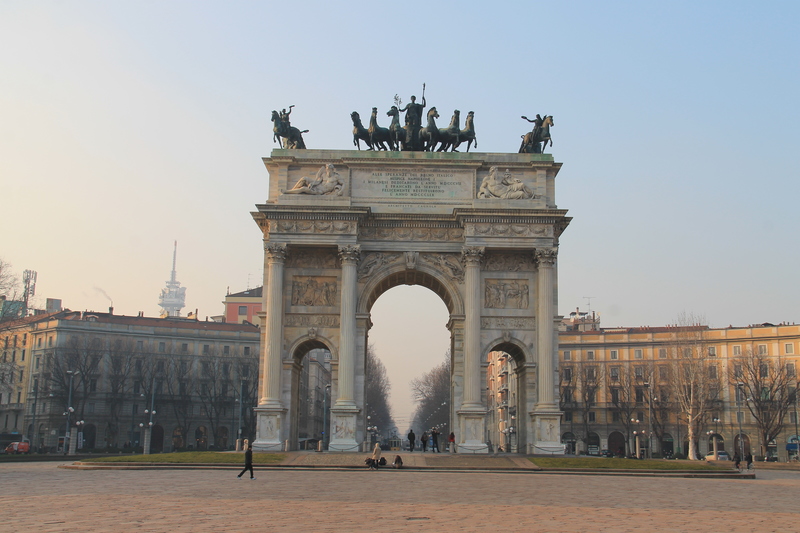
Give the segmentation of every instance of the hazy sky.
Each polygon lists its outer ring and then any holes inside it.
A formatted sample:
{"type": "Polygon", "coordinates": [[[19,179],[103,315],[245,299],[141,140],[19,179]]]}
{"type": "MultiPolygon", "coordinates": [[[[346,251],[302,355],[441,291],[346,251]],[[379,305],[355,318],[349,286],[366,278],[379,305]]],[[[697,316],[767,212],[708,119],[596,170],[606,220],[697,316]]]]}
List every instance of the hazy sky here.
{"type": "MultiPolygon", "coordinates": [[[[395,93],[406,101],[427,82],[426,99],[447,121],[453,109],[473,110],[480,151],[515,152],[528,125],[519,115],[553,114],[554,159],[565,164],[557,180],[557,202],[575,218],[562,237],[559,258],[560,313],[591,304],[606,326],[665,325],[683,311],[704,315],[712,326],[800,320],[798,224],[798,125],[800,2],[400,2],[82,2],[0,1],[0,256],[17,270],[38,270],[37,296],[61,298],[67,308],[104,310],[113,298],[116,313],[158,315],[158,293],[170,275],[173,240],[178,240],[178,278],[187,289],[187,311],[197,308],[201,317],[219,314],[227,286],[233,292],[260,285],[262,258],[261,236],[249,213],[266,198],[268,175],[260,159],[274,149],[269,112],[296,103],[292,124],[311,131],[304,137],[309,148],[352,149],[350,112],[391,107],[395,93]]],[[[408,415],[407,381],[440,361],[448,344],[445,306],[424,289],[403,287],[387,292],[374,306],[372,340],[393,381],[397,415],[408,415]]]]}

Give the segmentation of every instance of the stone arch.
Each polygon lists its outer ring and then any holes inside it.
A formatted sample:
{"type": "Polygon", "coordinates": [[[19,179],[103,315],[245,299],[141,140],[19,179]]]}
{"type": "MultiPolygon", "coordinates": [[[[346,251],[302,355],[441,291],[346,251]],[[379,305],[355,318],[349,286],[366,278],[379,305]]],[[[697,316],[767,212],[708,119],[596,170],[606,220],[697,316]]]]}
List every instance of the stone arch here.
{"type": "Polygon", "coordinates": [[[368,313],[379,297],[388,290],[400,285],[419,285],[427,288],[439,296],[444,303],[451,315],[464,314],[464,304],[459,291],[449,279],[439,270],[418,262],[415,269],[407,269],[404,264],[398,265],[390,265],[375,273],[364,286],[359,297],[357,311],[359,313],[368,313]]]}
{"type": "Polygon", "coordinates": [[[334,343],[328,338],[317,335],[315,330],[309,333],[295,340],[288,350],[289,359],[284,366],[284,373],[286,377],[283,382],[286,389],[283,394],[284,400],[289,407],[287,418],[290,428],[288,437],[290,449],[299,449],[300,438],[309,439],[309,435],[301,435],[302,425],[309,426],[308,419],[312,419],[311,428],[304,430],[315,432],[313,419],[321,417],[323,419],[322,428],[327,427],[328,405],[321,405],[319,398],[326,395],[325,385],[317,386],[312,389],[312,384],[303,379],[303,373],[310,370],[304,368],[304,360],[306,365],[310,365],[312,361],[306,360],[306,356],[315,350],[323,350],[330,353],[330,361],[318,361],[315,370],[325,373],[324,369],[328,369],[326,382],[331,384],[330,369],[337,356],[334,343]],[[301,390],[305,386],[309,386],[309,390],[301,390]]]}
{"type": "Polygon", "coordinates": [[[529,411],[527,399],[527,384],[529,380],[528,350],[520,340],[509,336],[491,341],[487,344],[481,359],[483,372],[487,375],[486,393],[482,400],[488,412],[487,419],[487,432],[490,441],[503,445],[504,450],[517,452],[526,450],[530,431],[525,414],[529,411]],[[505,354],[497,359],[491,355],[497,353],[505,354]],[[496,383],[489,377],[496,373],[496,383]],[[497,369],[490,368],[494,365],[502,365],[497,369]],[[509,359],[513,363],[510,365],[505,364],[509,359]]]}

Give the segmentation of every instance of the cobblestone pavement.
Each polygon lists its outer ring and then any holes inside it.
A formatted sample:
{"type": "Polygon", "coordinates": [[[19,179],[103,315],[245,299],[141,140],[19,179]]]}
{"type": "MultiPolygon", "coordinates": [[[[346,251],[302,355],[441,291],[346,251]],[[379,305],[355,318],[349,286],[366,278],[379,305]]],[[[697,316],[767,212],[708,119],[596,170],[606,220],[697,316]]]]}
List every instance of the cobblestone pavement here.
{"type": "Polygon", "coordinates": [[[206,532],[351,532],[437,531],[448,532],[496,530],[549,532],[580,531],[724,531],[739,532],[798,531],[800,522],[800,471],[760,471],[756,480],[645,478],[570,475],[378,470],[324,471],[284,469],[256,469],[256,481],[235,478],[239,467],[228,470],[68,470],[55,468],[58,463],[0,463],[2,517],[0,531],[73,532],[206,532]]]}

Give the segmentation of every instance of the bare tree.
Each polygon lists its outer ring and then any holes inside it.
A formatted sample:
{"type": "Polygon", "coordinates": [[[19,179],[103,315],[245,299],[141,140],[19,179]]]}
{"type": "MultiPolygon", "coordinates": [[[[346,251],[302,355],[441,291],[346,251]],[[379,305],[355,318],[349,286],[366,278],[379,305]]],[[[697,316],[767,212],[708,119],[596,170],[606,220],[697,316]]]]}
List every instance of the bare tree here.
{"type": "Polygon", "coordinates": [[[593,414],[596,415],[595,409],[597,405],[597,393],[601,388],[605,378],[605,366],[599,365],[592,361],[577,361],[574,366],[575,370],[573,380],[575,384],[574,394],[575,396],[575,411],[581,414],[582,433],[580,438],[584,442],[587,452],[589,444],[590,424],[594,424],[596,420],[591,420],[593,414]]]}
{"type": "Polygon", "coordinates": [[[194,400],[197,389],[197,380],[195,370],[195,364],[196,358],[187,356],[185,357],[167,356],[164,378],[164,392],[165,398],[171,407],[180,429],[183,442],[176,447],[181,448],[187,445],[189,430],[195,419],[194,410],[195,401],[194,400]]]}
{"type": "Polygon", "coordinates": [[[19,300],[22,289],[19,279],[13,271],[10,264],[0,258],[0,298],[5,301],[0,301],[0,322],[19,318],[21,309],[17,304],[13,303],[19,300]]]}
{"type": "Polygon", "coordinates": [[[371,345],[367,348],[365,371],[365,396],[368,416],[371,424],[378,427],[378,431],[383,435],[388,437],[388,431],[395,426],[388,400],[391,386],[385,367],[375,354],[373,346],[371,345]]]}
{"type": "Polygon", "coordinates": [[[748,347],[741,357],[733,359],[728,369],[728,376],[730,384],[742,390],[740,394],[744,394],[747,406],[757,425],[761,446],[761,455],[765,455],[768,444],[772,441],[783,431],[787,412],[795,400],[796,372],[794,366],[790,366],[780,357],[772,357],[748,347]]]}
{"type": "Polygon", "coordinates": [[[451,359],[449,349],[445,356],[444,361],[422,376],[411,381],[412,397],[418,404],[413,417],[412,427],[418,427],[420,434],[424,430],[433,426],[446,427],[450,425],[448,404],[450,397],[450,389],[451,359]]]}
{"type": "Polygon", "coordinates": [[[249,350],[249,355],[243,355],[238,358],[238,364],[236,365],[237,375],[237,394],[241,395],[241,402],[238,408],[242,409],[241,413],[242,433],[242,438],[248,438],[252,441],[254,439],[256,430],[256,416],[254,408],[257,404],[259,365],[259,358],[256,350],[249,350]]]}
{"type": "Polygon", "coordinates": [[[97,394],[97,387],[101,368],[100,364],[104,353],[104,344],[100,338],[86,334],[76,334],[70,336],[63,347],[58,348],[55,352],[50,382],[52,392],[64,405],[75,409],[75,420],[84,418],[87,400],[97,394]],[[71,406],[67,404],[71,398],[71,406]]]}
{"type": "Polygon", "coordinates": [[[134,364],[134,359],[141,355],[137,351],[135,341],[127,338],[110,339],[108,350],[108,382],[107,399],[110,416],[107,428],[107,446],[119,446],[119,436],[122,432],[122,421],[124,401],[132,387],[132,376],[134,364]]]}
{"type": "Polygon", "coordinates": [[[694,460],[700,459],[698,450],[699,436],[708,416],[715,408],[719,408],[720,382],[719,369],[715,358],[709,356],[709,345],[705,337],[708,327],[701,324],[705,321],[701,318],[683,314],[678,321],[670,348],[671,353],[670,380],[675,396],[676,406],[686,418],[688,444],[688,458],[694,460]]]}
{"type": "Polygon", "coordinates": [[[232,384],[231,373],[234,367],[235,361],[233,357],[210,353],[199,362],[200,368],[198,395],[203,415],[209,423],[211,432],[214,436],[214,445],[218,447],[227,445],[225,437],[221,432],[227,413],[227,409],[230,404],[229,393],[232,384]]]}
{"type": "MultiPolygon", "coordinates": [[[[625,443],[626,447],[624,451],[626,455],[630,455],[635,451],[630,449],[630,444],[636,412],[641,409],[644,400],[643,391],[644,374],[642,373],[637,377],[638,369],[629,362],[621,362],[620,364],[610,366],[606,380],[610,401],[618,415],[619,422],[624,428],[626,435],[625,443]]],[[[616,454],[619,450],[611,450],[616,454]]],[[[644,368],[642,365],[637,368],[644,368]]]]}

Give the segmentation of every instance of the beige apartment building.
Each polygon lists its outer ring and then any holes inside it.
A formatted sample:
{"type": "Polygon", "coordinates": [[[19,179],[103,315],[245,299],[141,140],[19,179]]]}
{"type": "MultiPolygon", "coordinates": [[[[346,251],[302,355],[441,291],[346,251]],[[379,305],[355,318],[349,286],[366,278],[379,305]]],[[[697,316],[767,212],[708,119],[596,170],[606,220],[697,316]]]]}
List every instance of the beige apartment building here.
{"type": "Polygon", "coordinates": [[[797,368],[800,346],[800,324],[764,324],[745,327],[710,328],[706,326],[670,327],[599,328],[599,319],[575,313],[565,319],[559,337],[560,404],[563,412],[562,439],[569,453],[648,455],[655,457],[673,454],[686,455],[688,447],[686,414],[681,407],[676,390],[689,390],[679,378],[687,374],[690,360],[701,354],[705,387],[711,394],[697,432],[697,451],[701,457],[715,450],[726,450],[731,457],[739,450],[784,461],[796,456],[798,428],[797,368]],[[763,442],[753,409],[778,413],[779,432],[768,442],[763,442]],[[698,352],[687,348],[685,338],[691,338],[698,352]],[[751,376],[746,372],[756,362],[751,376]]]}

